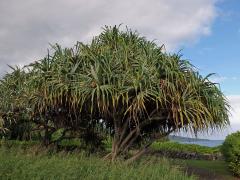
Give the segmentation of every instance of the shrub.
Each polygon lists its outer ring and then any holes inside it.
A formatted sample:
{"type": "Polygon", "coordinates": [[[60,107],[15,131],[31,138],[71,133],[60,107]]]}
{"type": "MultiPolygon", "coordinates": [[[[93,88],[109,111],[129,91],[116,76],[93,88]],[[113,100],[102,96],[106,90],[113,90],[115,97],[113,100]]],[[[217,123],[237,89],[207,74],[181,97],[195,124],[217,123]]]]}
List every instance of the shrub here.
{"type": "Polygon", "coordinates": [[[236,176],[240,177],[240,160],[235,160],[237,161],[231,162],[229,163],[229,167],[233,174],[236,176]]]}
{"type": "Polygon", "coordinates": [[[230,135],[228,135],[225,141],[222,146],[221,150],[223,155],[224,156],[226,161],[229,162],[229,167],[230,169],[234,174],[235,175],[240,177],[240,131],[233,133],[230,135]]]}

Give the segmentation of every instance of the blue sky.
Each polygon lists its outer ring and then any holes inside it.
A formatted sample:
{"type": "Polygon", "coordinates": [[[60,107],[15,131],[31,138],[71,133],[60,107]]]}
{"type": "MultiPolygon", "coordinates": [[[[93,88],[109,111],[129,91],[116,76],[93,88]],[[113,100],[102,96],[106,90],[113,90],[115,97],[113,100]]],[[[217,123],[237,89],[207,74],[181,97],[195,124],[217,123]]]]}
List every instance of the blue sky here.
{"type": "Polygon", "coordinates": [[[216,3],[218,16],[214,21],[211,26],[211,31],[210,35],[200,38],[193,44],[183,46],[182,52],[185,58],[189,59],[199,70],[202,74],[215,73],[217,74],[212,79],[220,83],[221,88],[226,95],[240,95],[240,0],[227,0],[216,3]]]}
{"type": "Polygon", "coordinates": [[[201,74],[205,75],[211,73],[217,73],[211,79],[214,81],[219,83],[221,89],[227,97],[231,103],[232,107],[230,121],[231,119],[231,127],[220,132],[207,135],[201,137],[213,139],[222,139],[228,134],[235,131],[240,130],[240,86],[240,55],[239,57],[240,49],[240,0],[224,0],[216,3],[216,7],[218,15],[211,25],[211,32],[208,36],[202,37],[197,40],[191,44],[185,45],[182,46],[182,51],[183,57],[190,60],[199,70],[201,74]]]}
{"type": "Polygon", "coordinates": [[[211,25],[211,32],[209,35],[202,37],[198,39],[194,43],[185,45],[182,46],[182,53],[184,58],[188,59],[199,69],[200,73],[205,75],[211,73],[217,73],[211,79],[214,81],[219,83],[222,90],[229,100],[232,107],[231,112],[230,121],[231,119],[231,127],[220,132],[207,135],[201,137],[213,139],[222,139],[228,134],[235,131],[240,130],[240,62],[240,55],[239,57],[240,49],[240,0],[226,0],[224,1],[220,1],[216,3],[216,7],[218,15],[211,25]]]}

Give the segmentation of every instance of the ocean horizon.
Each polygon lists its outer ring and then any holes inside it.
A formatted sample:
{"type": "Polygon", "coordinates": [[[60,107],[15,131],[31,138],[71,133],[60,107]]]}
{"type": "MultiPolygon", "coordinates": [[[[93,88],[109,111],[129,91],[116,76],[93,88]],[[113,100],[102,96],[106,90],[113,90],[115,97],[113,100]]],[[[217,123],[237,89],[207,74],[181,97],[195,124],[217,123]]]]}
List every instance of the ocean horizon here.
{"type": "Polygon", "coordinates": [[[178,136],[173,135],[169,136],[169,138],[172,142],[173,141],[183,144],[195,144],[203,146],[211,147],[215,147],[219,146],[223,144],[224,140],[211,140],[207,139],[193,138],[178,136]]]}

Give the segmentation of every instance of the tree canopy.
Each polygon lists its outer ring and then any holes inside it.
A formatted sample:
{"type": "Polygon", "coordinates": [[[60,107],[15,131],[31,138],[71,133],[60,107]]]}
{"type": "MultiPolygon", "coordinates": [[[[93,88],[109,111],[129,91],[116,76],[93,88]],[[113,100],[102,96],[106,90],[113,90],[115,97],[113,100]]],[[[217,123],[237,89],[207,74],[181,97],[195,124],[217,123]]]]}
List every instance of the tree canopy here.
{"type": "Polygon", "coordinates": [[[48,54],[45,58],[20,68],[15,69],[1,80],[0,87],[0,111],[2,122],[8,125],[10,120],[16,121],[24,117],[30,122],[37,124],[45,129],[45,135],[50,135],[59,129],[66,131],[73,131],[77,134],[101,131],[105,131],[113,138],[112,151],[107,157],[114,159],[119,155],[128,151],[138,141],[142,147],[134,158],[142,154],[155,139],[165,136],[172,132],[182,129],[195,133],[209,129],[219,129],[229,124],[228,113],[229,106],[223,94],[216,84],[209,80],[209,76],[203,77],[187,60],[183,60],[180,54],[169,54],[164,51],[163,46],[158,46],[155,42],[151,41],[128,29],[121,31],[117,26],[112,27],[105,27],[100,35],[93,38],[89,45],[79,42],[72,48],[63,48],[59,45],[52,46],[54,52],[48,54]]]}

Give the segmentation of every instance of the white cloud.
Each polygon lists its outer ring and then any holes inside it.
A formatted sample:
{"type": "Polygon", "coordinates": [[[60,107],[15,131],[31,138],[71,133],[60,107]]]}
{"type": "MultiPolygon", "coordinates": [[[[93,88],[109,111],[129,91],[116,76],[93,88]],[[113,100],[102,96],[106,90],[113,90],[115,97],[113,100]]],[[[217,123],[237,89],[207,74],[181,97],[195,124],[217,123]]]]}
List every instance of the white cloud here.
{"type": "Polygon", "coordinates": [[[92,36],[97,34],[101,31],[101,27],[105,25],[117,25],[121,23],[128,26],[133,29],[137,29],[141,34],[151,39],[158,39],[157,43],[165,43],[168,51],[178,47],[182,44],[187,43],[191,43],[200,37],[211,33],[211,24],[216,16],[215,0],[130,0],[124,0],[120,1],[114,0],[44,0],[26,0],[22,1],[16,0],[9,0],[0,2],[0,73],[4,69],[6,63],[12,64],[29,62],[46,54],[46,50],[49,46],[48,43],[53,43],[57,42],[65,46],[70,46],[78,40],[89,40],[92,36]]]}
{"type": "Polygon", "coordinates": [[[228,79],[228,77],[220,76],[213,76],[215,77],[211,77],[210,80],[215,83],[220,83],[228,79]]]}
{"type": "Polygon", "coordinates": [[[240,79],[240,77],[232,76],[233,77],[219,76],[213,76],[209,78],[211,79],[210,80],[213,82],[217,83],[221,83],[227,81],[239,81],[240,79]]]}
{"type": "Polygon", "coordinates": [[[232,125],[239,124],[240,126],[240,95],[231,95],[227,96],[227,98],[228,99],[230,104],[232,108],[230,114],[231,112],[230,119],[232,125]]]}

